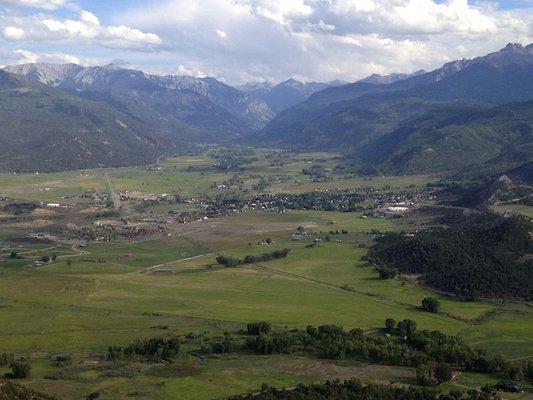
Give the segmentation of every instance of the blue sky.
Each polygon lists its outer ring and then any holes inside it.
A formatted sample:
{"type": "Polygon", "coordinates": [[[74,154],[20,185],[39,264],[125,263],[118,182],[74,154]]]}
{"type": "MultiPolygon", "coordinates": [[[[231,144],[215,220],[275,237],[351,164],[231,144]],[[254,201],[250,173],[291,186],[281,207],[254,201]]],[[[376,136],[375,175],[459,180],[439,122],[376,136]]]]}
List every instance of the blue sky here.
{"type": "Polygon", "coordinates": [[[86,65],[106,64],[112,61],[125,66],[159,74],[187,74],[197,76],[213,76],[230,83],[242,83],[248,81],[279,81],[292,77],[303,80],[323,81],[337,79],[353,81],[373,73],[409,72],[437,67],[449,60],[473,57],[497,50],[509,42],[531,43],[533,35],[533,0],[472,1],[460,0],[113,0],[0,0],[0,65],[34,62],[74,62],[86,65]]]}

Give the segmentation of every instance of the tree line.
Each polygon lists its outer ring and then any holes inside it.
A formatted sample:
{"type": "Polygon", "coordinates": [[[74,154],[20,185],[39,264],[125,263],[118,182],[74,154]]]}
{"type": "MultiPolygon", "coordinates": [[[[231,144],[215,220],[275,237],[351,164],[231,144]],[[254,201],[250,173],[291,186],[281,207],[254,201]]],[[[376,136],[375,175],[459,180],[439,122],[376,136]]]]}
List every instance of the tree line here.
{"type": "Polygon", "coordinates": [[[264,384],[260,392],[234,396],[230,396],[225,400],[307,400],[311,399],[316,400],[494,400],[498,398],[495,394],[488,392],[480,392],[472,391],[464,392],[456,391],[441,393],[421,388],[375,384],[375,383],[364,384],[354,378],[350,380],[342,381],[335,380],[322,383],[307,385],[299,385],[291,389],[277,389],[264,384]]]}
{"type": "Polygon", "coordinates": [[[181,346],[181,338],[177,336],[173,336],[171,337],[138,339],[127,346],[110,346],[108,349],[108,358],[114,360],[140,358],[148,361],[155,362],[167,361],[171,358],[175,357],[179,354],[181,346]]]}
{"type": "Polygon", "coordinates": [[[283,329],[273,330],[268,322],[259,322],[248,324],[246,332],[247,339],[243,340],[226,332],[223,338],[210,339],[206,338],[203,342],[202,351],[226,354],[234,352],[251,352],[263,355],[300,352],[331,359],[362,359],[366,361],[379,364],[416,367],[419,383],[425,385],[436,385],[452,378],[452,371],[467,371],[483,373],[496,373],[511,379],[533,378],[533,361],[522,364],[513,363],[498,355],[492,355],[482,350],[474,349],[463,343],[459,337],[448,335],[438,331],[419,330],[415,321],[406,319],[397,322],[389,317],[385,322],[384,331],[385,335],[365,335],[361,329],[352,329],[348,331],[337,325],[307,326],[305,330],[293,329],[283,329]]]}
{"type": "Polygon", "coordinates": [[[287,248],[284,248],[265,253],[253,255],[247,255],[242,259],[234,257],[224,255],[220,255],[216,257],[217,264],[227,267],[235,267],[239,265],[246,264],[252,264],[262,262],[266,262],[275,259],[284,258],[288,255],[291,250],[287,248]]]}

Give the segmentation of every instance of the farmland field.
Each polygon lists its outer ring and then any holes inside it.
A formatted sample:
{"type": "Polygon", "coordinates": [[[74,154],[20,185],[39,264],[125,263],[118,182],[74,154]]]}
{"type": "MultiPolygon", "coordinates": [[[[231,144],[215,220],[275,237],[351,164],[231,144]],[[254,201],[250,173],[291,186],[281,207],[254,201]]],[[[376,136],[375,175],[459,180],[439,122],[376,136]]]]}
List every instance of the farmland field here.
{"type": "MultiPolygon", "coordinates": [[[[127,223],[113,214],[109,201],[96,204],[83,193],[106,193],[109,189],[103,174],[107,173],[118,193],[164,194],[175,193],[184,198],[207,197],[219,194],[302,193],[317,190],[374,188],[390,196],[420,188],[438,178],[433,176],[409,176],[364,178],[353,175],[334,175],[319,179],[302,172],[311,164],[331,171],[340,155],[323,153],[300,154],[289,162],[273,163],[266,152],[260,152],[238,172],[212,169],[218,159],[210,153],[164,160],[151,168],[124,168],[81,171],[55,174],[0,175],[0,194],[17,202],[42,202],[37,211],[49,202],[59,202],[62,206],[38,217],[19,218],[13,213],[0,228],[0,352],[19,355],[32,363],[32,374],[23,384],[65,399],[80,399],[97,390],[103,399],[131,398],[154,399],[207,399],[256,390],[264,383],[284,388],[328,379],[358,377],[362,379],[416,384],[414,368],[373,364],[358,360],[329,360],[290,354],[266,356],[239,354],[200,356],[192,348],[175,364],[121,363],[110,365],[101,361],[109,346],[124,346],[137,339],[169,335],[204,334],[214,336],[241,330],[251,321],[269,321],[275,327],[305,329],[306,325],[338,324],[348,329],[361,327],[366,333],[378,332],[387,318],[416,320],[420,329],[432,329],[461,337],[466,344],[517,360],[533,358],[533,309],[529,303],[494,300],[465,302],[433,291],[403,277],[383,280],[363,258],[372,239],[378,234],[399,229],[409,223],[397,218],[368,215],[362,211],[347,212],[299,209],[276,212],[259,209],[247,209],[212,217],[196,217],[183,223],[166,221],[179,212],[205,209],[204,203],[127,203],[127,223]],[[240,257],[287,248],[291,250],[288,257],[229,268],[217,264],[216,255],[240,257]],[[110,232],[116,234],[119,224],[145,229],[158,227],[143,234],[100,239],[110,232]],[[422,298],[435,297],[443,304],[440,313],[428,313],[419,309],[422,298]],[[50,356],[59,353],[71,353],[73,363],[61,368],[50,363],[50,356]],[[95,229],[95,240],[80,239],[71,232],[83,232],[95,229]],[[53,254],[56,262],[40,265],[33,263],[53,254]],[[35,234],[51,242],[22,240],[35,234]],[[96,209],[99,215],[89,220],[89,210],[96,209]],[[261,179],[267,182],[264,187],[256,186],[261,179]]],[[[457,386],[450,382],[446,388],[475,388],[498,379],[493,375],[466,373],[457,386]]]]}

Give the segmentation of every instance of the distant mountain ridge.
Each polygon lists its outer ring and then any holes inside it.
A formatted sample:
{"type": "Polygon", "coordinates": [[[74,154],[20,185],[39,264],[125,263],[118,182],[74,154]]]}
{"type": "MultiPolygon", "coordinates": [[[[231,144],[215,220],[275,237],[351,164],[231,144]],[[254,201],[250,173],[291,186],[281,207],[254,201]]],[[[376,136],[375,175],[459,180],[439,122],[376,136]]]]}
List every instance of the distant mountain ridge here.
{"type": "Polygon", "coordinates": [[[233,87],[215,79],[173,75],[157,76],[111,64],[105,66],[85,67],[74,64],[51,64],[41,63],[10,66],[0,71],[0,114],[3,124],[0,144],[4,145],[0,167],[5,170],[72,169],[103,165],[130,165],[148,162],[192,145],[242,143],[306,150],[338,150],[353,159],[363,172],[396,173],[434,172],[465,168],[475,164],[479,168],[499,172],[519,167],[533,161],[532,124],[533,77],[533,45],[510,44],[499,51],[469,60],[452,61],[433,71],[418,71],[412,74],[373,75],[349,85],[339,81],[323,83],[288,80],[275,85],[264,81],[233,87]],[[43,150],[40,156],[35,144],[39,144],[43,150]]]}
{"type": "Polygon", "coordinates": [[[264,101],[276,114],[306,100],[312,95],[325,89],[331,87],[337,87],[346,84],[346,82],[340,81],[333,81],[324,83],[316,82],[301,82],[294,79],[290,79],[275,85],[268,82],[253,82],[237,87],[240,90],[253,96],[258,99],[264,101]]]}
{"type": "MultiPolygon", "coordinates": [[[[311,82],[302,82],[292,79],[280,83],[276,85],[258,82],[235,87],[230,86],[210,77],[198,78],[190,76],[170,75],[163,76],[147,74],[138,70],[122,68],[114,64],[102,66],[86,67],[75,64],[34,63],[4,67],[7,72],[25,76],[31,80],[53,86],[63,90],[73,91],[79,94],[100,93],[124,94],[130,92],[158,93],[172,91],[189,91],[213,103],[209,111],[214,107],[219,107],[239,120],[242,126],[235,129],[244,131],[261,128],[279,112],[307,99],[310,95],[334,85],[339,86],[347,82],[335,81],[327,83],[311,82]]],[[[198,114],[204,110],[197,110],[198,114]]]]}
{"type": "Polygon", "coordinates": [[[158,156],[173,151],[178,143],[128,115],[100,102],[85,99],[37,82],[31,82],[27,78],[0,70],[0,119],[2,123],[0,138],[0,170],[19,171],[56,171],[104,166],[136,165],[155,161],[158,156]]]}
{"type": "MultiPolygon", "coordinates": [[[[429,170],[446,170],[461,167],[454,162],[459,158],[436,153],[436,157],[422,161],[427,154],[416,150],[422,142],[438,137],[439,128],[431,125],[415,135],[415,121],[425,120],[431,121],[433,115],[446,120],[446,112],[455,113],[463,108],[475,114],[501,104],[533,100],[533,45],[510,44],[499,51],[469,60],[458,60],[444,64],[441,68],[387,84],[370,83],[362,81],[338,87],[330,87],[313,95],[307,100],[278,114],[271,122],[256,135],[255,140],[262,144],[299,149],[315,149],[341,151],[357,158],[365,166],[378,162],[378,170],[389,173],[421,172],[429,170]],[[404,157],[398,157],[399,146],[404,146],[404,157]],[[409,153],[413,156],[409,158],[410,168],[403,163],[409,153]]],[[[464,132],[454,136],[458,141],[455,145],[456,152],[465,151],[460,157],[464,160],[475,160],[477,150],[485,146],[493,151],[501,152],[498,161],[508,158],[527,161],[533,158],[527,143],[522,143],[519,150],[506,141],[512,135],[517,116],[513,113],[502,117],[504,121],[498,121],[498,129],[503,129],[507,138],[500,141],[512,147],[499,146],[497,137],[486,135],[480,138],[480,146],[471,146],[467,142],[475,139],[464,132]]],[[[521,128],[529,132],[532,122],[528,119],[521,128]]],[[[529,118],[530,104],[523,110],[529,118]]],[[[465,130],[472,128],[462,125],[465,130]]]]}
{"type": "Polygon", "coordinates": [[[415,76],[426,74],[426,70],[420,70],[413,73],[394,73],[386,75],[373,74],[365,78],[358,81],[362,83],[381,84],[389,84],[415,76]]]}
{"type": "MultiPolygon", "coordinates": [[[[109,101],[120,102],[134,114],[159,114],[157,107],[166,107],[166,114],[187,124],[210,130],[221,127],[208,125],[214,113],[225,117],[227,121],[221,121],[219,125],[225,126],[232,134],[242,134],[249,130],[262,126],[274,116],[272,110],[259,100],[244,93],[213,78],[196,78],[188,76],[160,76],[147,74],[141,71],[121,68],[113,64],[104,66],[84,67],[74,64],[54,64],[39,63],[5,67],[6,71],[25,76],[31,80],[47,84],[65,90],[92,97],[96,94],[109,94],[109,101]],[[169,102],[164,104],[165,96],[169,98],[169,102]],[[146,108],[144,113],[138,108],[146,108]],[[157,96],[157,101],[152,101],[157,96]]],[[[164,123],[165,116],[160,115],[160,122],[164,123]]],[[[152,118],[151,123],[156,123],[152,118]]]]}

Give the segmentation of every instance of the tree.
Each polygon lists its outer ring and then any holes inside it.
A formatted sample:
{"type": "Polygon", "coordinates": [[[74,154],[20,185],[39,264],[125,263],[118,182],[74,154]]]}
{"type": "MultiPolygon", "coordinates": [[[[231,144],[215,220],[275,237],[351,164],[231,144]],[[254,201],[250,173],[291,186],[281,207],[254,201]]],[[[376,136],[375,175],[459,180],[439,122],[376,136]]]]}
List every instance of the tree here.
{"type": "Polygon", "coordinates": [[[406,319],[403,320],[398,322],[397,325],[397,329],[400,336],[409,336],[415,332],[417,328],[417,322],[412,320],[406,319]]]}
{"type": "Polygon", "coordinates": [[[18,257],[18,253],[15,251],[11,251],[10,258],[15,259],[18,257]]]}
{"type": "Polygon", "coordinates": [[[394,330],[396,326],[396,324],[395,320],[391,318],[387,318],[385,322],[385,326],[386,330],[390,332],[394,330]]]}
{"type": "Polygon", "coordinates": [[[435,361],[431,361],[426,363],[418,365],[416,374],[419,384],[425,386],[435,386],[447,381],[451,380],[453,375],[453,371],[449,365],[443,362],[436,363],[435,361]]]}
{"type": "Polygon", "coordinates": [[[48,263],[50,261],[50,257],[48,256],[43,256],[41,259],[42,262],[44,263],[48,263]]]}
{"type": "Polygon", "coordinates": [[[430,362],[432,363],[421,364],[417,366],[416,373],[416,377],[419,385],[424,386],[431,386],[435,385],[435,380],[433,375],[434,367],[434,363],[430,362]]]}
{"type": "Polygon", "coordinates": [[[31,365],[27,363],[14,361],[10,365],[10,367],[12,371],[12,377],[15,379],[24,379],[28,377],[29,377],[31,369],[31,365]]]}
{"type": "Polygon", "coordinates": [[[264,333],[269,333],[271,330],[271,324],[267,322],[261,321],[259,322],[255,322],[247,324],[247,334],[250,335],[258,335],[264,333]]]}
{"type": "Polygon", "coordinates": [[[422,300],[422,308],[426,311],[434,313],[437,313],[440,309],[440,302],[436,299],[431,297],[427,297],[422,300]]]}
{"type": "Polygon", "coordinates": [[[438,384],[452,380],[453,372],[451,368],[447,363],[441,362],[436,365],[435,370],[435,377],[437,380],[438,384]]]}

